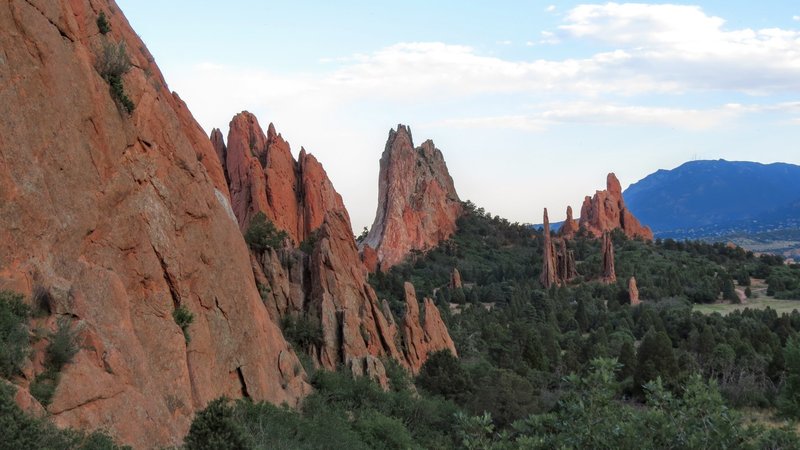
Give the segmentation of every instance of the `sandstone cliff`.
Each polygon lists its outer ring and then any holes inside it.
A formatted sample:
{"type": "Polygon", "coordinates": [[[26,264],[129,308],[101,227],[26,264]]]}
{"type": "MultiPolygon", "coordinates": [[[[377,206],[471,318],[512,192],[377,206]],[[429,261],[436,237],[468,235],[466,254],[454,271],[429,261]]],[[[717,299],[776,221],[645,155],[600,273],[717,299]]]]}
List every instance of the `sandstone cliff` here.
{"type": "Polygon", "coordinates": [[[371,249],[376,252],[380,270],[387,270],[404,259],[411,250],[427,250],[448,238],[456,231],[456,222],[462,212],[462,207],[441,152],[431,140],[425,141],[420,147],[414,148],[410,127],[398,125],[397,130],[391,130],[380,164],[378,206],[375,220],[367,236],[360,246],[364,255],[370,255],[371,249]]]}
{"type": "MultiPolygon", "coordinates": [[[[607,186],[606,190],[596,192],[593,197],[585,197],[581,210],[581,214],[578,226],[599,239],[605,232],[609,232],[615,229],[620,229],[630,238],[641,238],[647,240],[653,240],[653,234],[650,228],[642,225],[625,206],[620,183],[613,172],[607,175],[607,186]]],[[[574,225],[568,220],[562,227],[561,234],[566,235],[574,234],[574,225]]]]}
{"type": "MultiPolygon", "coordinates": [[[[267,288],[262,290],[264,302],[276,321],[292,318],[309,321],[320,328],[321,339],[304,349],[319,367],[334,370],[340,366],[348,367],[356,374],[373,376],[385,385],[387,380],[381,357],[392,357],[416,373],[431,351],[452,347],[452,341],[436,309],[421,323],[418,315],[406,315],[401,322],[404,329],[426,329],[428,334],[408,336],[399,334],[391,311],[380,303],[368,280],[368,273],[359,256],[348,213],[321,164],[303,149],[295,162],[289,145],[271,123],[265,135],[254,115],[244,111],[231,121],[227,145],[217,146],[227,148],[226,163],[234,211],[242,229],[246,230],[252,217],[261,212],[280,229],[286,231],[293,241],[293,245],[252,254],[252,266],[257,282],[267,288]]],[[[420,307],[407,299],[409,310],[420,307]]]]}
{"type": "MultiPolygon", "coordinates": [[[[28,294],[41,285],[52,294],[54,315],[70,318],[81,330],[82,347],[72,363],[66,366],[48,411],[58,425],[106,429],[122,442],[142,448],[179,445],[194,414],[209,401],[223,395],[294,404],[309,390],[302,367],[260,299],[250,265],[249,254],[230,207],[227,183],[217,153],[180,98],[169,90],[154,60],[112,0],[10,0],[0,4],[0,192],[0,287],[28,294]],[[133,66],[123,77],[125,94],[136,104],[131,115],[112,97],[110,88],[97,69],[104,45],[124,44],[133,66]],[[194,315],[188,344],[171,314],[181,305],[194,315]],[[103,11],[112,27],[108,35],[98,32],[97,17],[103,11]]],[[[345,314],[362,314],[357,308],[345,314]]],[[[30,380],[18,380],[24,387],[30,380]]]]}

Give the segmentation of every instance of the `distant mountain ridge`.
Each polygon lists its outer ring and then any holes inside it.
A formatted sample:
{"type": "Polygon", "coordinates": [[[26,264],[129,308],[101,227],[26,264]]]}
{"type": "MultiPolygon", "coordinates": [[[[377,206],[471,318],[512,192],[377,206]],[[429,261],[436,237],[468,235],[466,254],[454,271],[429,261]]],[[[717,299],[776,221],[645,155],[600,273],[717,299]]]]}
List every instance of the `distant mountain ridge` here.
{"type": "Polygon", "coordinates": [[[784,163],[763,164],[754,162],[721,160],[690,161],[672,170],[660,170],[631,185],[624,193],[628,207],[643,223],[650,226],[658,237],[695,238],[724,235],[739,232],[759,232],[800,227],[800,166],[784,163]]]}

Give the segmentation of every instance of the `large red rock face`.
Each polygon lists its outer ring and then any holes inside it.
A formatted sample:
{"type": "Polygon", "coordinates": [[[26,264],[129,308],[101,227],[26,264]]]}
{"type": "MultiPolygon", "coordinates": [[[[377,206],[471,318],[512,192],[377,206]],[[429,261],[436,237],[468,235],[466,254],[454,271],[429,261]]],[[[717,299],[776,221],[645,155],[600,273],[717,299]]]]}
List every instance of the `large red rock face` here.
{"type": "MultiPolygon", "coordinates": [[[[214,148],[177,95],[170,93],[154,60],[112,0],[11,0],[0,3],[0,192],[0,289],[12,288],[29,295],[37,284],[51,290],[54,314],[70,318],[81,331],[82,346],[74,361],[66,366],[48,411],[57,425],[106,429],[122,442],[143,448],[180,445],[195,412],[219,396],[242,397],[295,405],[309,390],[302,367],[261,301],[249,263],[248,251],[229,205],[228,188],[214,148]],[[104,40],[124,43],[134,66],[124,77],[125,92],[137,105],[130,117],[111,97],[109,86],[95,70],[96,52],[104,40]],[[171,312],[180,304],[194,315],[188,345],[171,312]],[[99,34],[95,21],[102,10],[111,24],[110,34],[99,34]]],[[[23,390],[30,379],[19,381],[23,390]]]]}
{"type": "MultiPolygon", "coordinates": [[[[581,215],[579,221],[579,227],[584,229],[597,238],[601,237],[603,233],[618,229],[622,230],[629,238],[641,238],[647,240],[653,240],[653,234],[649,227],[642,225],[625,206],[620,183],[613,172],[607,175],[607,189],[603,191],[597,191],[593,197],[585,197],[581,210],[581,215]]],[[[565,235],[569,235],[572,224],[562,226],[565,235]]]]}
{"type": "MultiPolygon", "coordinates": [[[[238,115],[231,121],[226,159],[234,210],[242,229],[246,229],[251,218],[262,211],[274,224],[292,237],[295,245],[252,256],[256,281],[270,289],[263,289],[265,302],[273,317],[301,316],[321,325],[323,339],[320,344],[307,350],[318,367],[333,370],[340,366],[349,367],[355,374],[373,376],[386,386],[387,380],[381,357],[394,358],[415,374],[431,352],[445,348],[455,349],[438,311],[430,312],[430,319],[420,323],[419,314],[403,317],[402,326],[420,331],[411,338],[400,335],[391,311],[380,303],[368,280],[367,269],[361,260],[353,237],[350,219],[340,196],[335,190],[324,169],[315,157],[301,150],[298,160],[294,160],[288,143],[270,125],[266,136],[253,115],[245,112],[238,115]],[[400,340],[413,343],[414,352],[404,351],[400,340]],[[301,241],[308,241],[303,250],[297,248],[301,241]]],[[[420,310],[414,296],[412,309],[420,310]]]]}
{"type": "Polygon", "coordinates": [[[380,162],[378,206],[375,221],[360,247],[366,252],[368,247],[377,251],[380,270],[387,270],[404,259],[411,250],[429,250],[451,236],[456,230],[456,222],[463,210],[442,154],[429,139],[418,148],[414,148],[410,128],[399,124],[396,131],[392,129],[380,162]]]}

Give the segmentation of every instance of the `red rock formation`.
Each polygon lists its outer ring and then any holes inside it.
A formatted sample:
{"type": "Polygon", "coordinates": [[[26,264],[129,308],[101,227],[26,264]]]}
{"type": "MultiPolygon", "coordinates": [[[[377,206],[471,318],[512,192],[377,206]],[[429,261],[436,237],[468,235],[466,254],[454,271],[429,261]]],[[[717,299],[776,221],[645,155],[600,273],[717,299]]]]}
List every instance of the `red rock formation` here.
{"type": "Polygon", "coordinates": [[[544,225],[543,234],[544,241],[542,273],[540,277],[540,281],[545,288],[549,288],[554,285],[560,285],[565,284],[574,279],[577,275],[573,252],[567,249],[565,238],[558,238],[555,243],[550,234],[550,226],[547,210],[545,207],[543,217],[543,221],[544,225]],[[558,245],[558,250],[556,247],[556,242],[558,245]]]}
{"type": "Polygon", "coordinates": [[[579,226],[598,238],[604,233],[620,228],[630,239],[638,237],[647,240],[653,240],[653,234],[649,227],[643,226],[639,222],[625,206],[620,183],[614,174],[610,173],[607,177],[607,189],[603,191],[597,191],[593,197],[585,197],[582,207],[579,226]]]}
{"type": "Polygon", "coordinates": [[[602,236],[603,268],[602,281],[609,284],[616,282],[614,249],[612,240],[609,233],[605,232],[602,236]]]}
{"type": "Polygon", "coordinates": [[[439,350],[448,349],[457,357],[455,346],[449,335],[438,310],[431,299],[424,298],[425,317],[423,321],[420,316],[419,303],[417,299],[414,287],[411,283],[406,282],[404,286],[405,291],[406,311],[403,323],[402,336],[405,343],[407,360],[413,375],[418,374],[429,353],[439,350]]]}
{"type": "Polygon", "coordinates": [[[58,425],[92,429],[103,428],[124,443],[140,448],[179,446],[195,412],[222,394],[295,405],[309,390],[302,367],[262,303],[250,267],[248,251],[230,211],[228,188],[212,144],[177,95],[170,93],[154,60],[113,1],[89,0],[11,1],[0,5],[0,114],[0,288],[14,287],[29,295],[37,283],[51,289],[54,315],[72,318],[85,343],[71,364],[66,365],[48,412],[58,425]],[[94,67],[104,42],[124,43],[133,65],[123,78],[125,92],[137,106],[130,116],[111,96],[109,86],[94,67]],[[188,329],[192,341],[187,344],[171,313],[179,305],[190,309],[195,319],[188,329]],[[96,19],[102,10],[111,24],[111,33],[98,34],[96,19]]]}
{"type": "Polygon", "coordinates": [[[361,255],[362,261],[365,266],[370,273],[373,273],[377,271],[379,266],[378,256],[374,249],[368,245],[361,246],[361,255]]]}
{"type": "Polygon", "coordinates": [[[550,225],[547,210],[545,207],[543,217],[543,225],[544,223],[543,234],[544,241],[543,248],[543,253],[542,272],[540,277],[540,281],[543,286],[548,289],[552,286],[559,283],[557,275],[557,265],[554,247],[550,233],[550,225]]]}
{"type": "Polygon", "coordinates": [[[226,162],[227,156],[227,150],[221,130],[215,127],[212,131],[210,138],[212,145],[219,160],[224,173],[226,177],[226,183],[230,183],[227,179],[227,166],[226,162]]]}
{"type": "Polygon", "coordinates": [[[454,268],[451,274],[450,287],[452,289],[460,289],[463,287],[461,275],[457,268],[454,268]]]}
{"type": "Polygon", "coordinates": [[[628,285],[630,304],[631,306],[635,306],[640,304],[639,293],[635,277],[631,277],[629,280],[628,285]]]}
{"type": "MultiPolygon", "coordinates": [[[[284,248],[253,256],[253,268],[257,282],[270,288],[262,291],[266,306],[276,318],[292,315],[302,315],[319,323],[322,329],[323,341],[320,346],[308,350],[318,366],[334,371],[340,365],[348,367],[356,374],[374,376],[386,386],[385,370],[379,358],[392,357],[415,371],[427,357],[427,352],[438,350],[452,342],[445,327],[433,327],[430,336],[418,346],[422,352],[411,360],[397,345],[397,327],[390,311],[378,303],[377,295],[368,283],[366,266],[370,264],[371,255],[368,248],[360,257],[353,238],[350,219],[339,195],[334,188],[321,164],[311,155],[302,150],[296,163],[292,157],[289,146],[271,125],[265,136],[253,114],[243,113],[233,118],[229,135],[227,160],[234,208],[243,230],[252,216],[263,211],[277,227],[287,231],[296,244],[307,239],[311,249],[284,248]]],[[[412,318],[404,321],[408,326],[419,328],[423,326],[412,318]]]]}
{"type": "Polygon", "coordinates": [[[414,149],[410,128],[398,124],[397,131],[391,130],[380,164],[378,206],[375,220],[366,238],[361,245],[362,249],[368,246],[376,250],[380,264],[380,270],[387,270],[404,259],[411,250],[428,250],[451,236],[456,230],[456,222],[463,209],[441,153],[429,139],[419,147],[414,149]]]}
{"type": "Polygon", "coordinates": [[[572,207],[568,206],[566,211],[567,217],[560,228],[558,233],[560,237],[567,239],[571,239],[578,232],[579,226],[578,222],[573,218],[573,214],[572,207]]]}

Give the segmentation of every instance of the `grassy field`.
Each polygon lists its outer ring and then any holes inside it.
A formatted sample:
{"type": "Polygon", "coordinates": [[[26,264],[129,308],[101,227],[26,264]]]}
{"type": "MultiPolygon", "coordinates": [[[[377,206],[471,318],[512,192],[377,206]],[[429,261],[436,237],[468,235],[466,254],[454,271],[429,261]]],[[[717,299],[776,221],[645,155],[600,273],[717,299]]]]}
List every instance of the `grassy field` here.
{"type": "MultiPolygon", "coordinates": [[[[800,310],[800,299],[790,300],[780,300],[766,295],[767,287],[764,280],[755,279],[751,279],[751,285],[754,298],[744,300],[742,304],[732,304],[727,302],[723,302],[711,304],[695,304],[692,310],[707,314],[717,312],[724,315],[736,310],[742,310],[746,308],[760,309],[773,308],[779,315],[783,313],[790,313],[795,309],[800,310]]],[[[737,287],[737,292],[741,289],[737,287]]]]}
{"type": "Polygon", "coordinates": [[[774,309],[779,315],[783,313],[789,313],[795,309],[800,310],[800,300],[780,300],[767,297],[762,298],[748,299],[746,303],[738,304],[723,303],[707,304],[695,304],[692,310],[707,314],[718,312],[724,315],[736,310],[742,310],[746,308],[765,309],[768,307],[774,309]]]}

